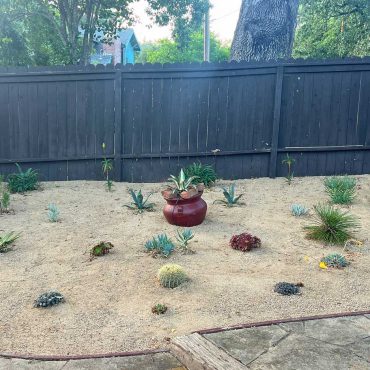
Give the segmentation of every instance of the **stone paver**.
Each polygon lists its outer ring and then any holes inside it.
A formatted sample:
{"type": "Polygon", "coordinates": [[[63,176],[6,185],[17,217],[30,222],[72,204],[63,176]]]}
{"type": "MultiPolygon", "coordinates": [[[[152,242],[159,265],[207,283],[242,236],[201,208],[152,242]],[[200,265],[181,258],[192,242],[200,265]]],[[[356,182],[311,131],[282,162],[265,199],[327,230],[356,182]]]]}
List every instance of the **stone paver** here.
{"type": "Polygon", "coordinates": [[[169,353],[160,353],[156,354],[136,356],[122,357],[80,360],[74,360],[58,362],[59,361],[33,361],[13,359],[12,360],[0,358],[0,370],[83,370],[164,370],[183,370],[182,364],[173,356],[169,353]]]}

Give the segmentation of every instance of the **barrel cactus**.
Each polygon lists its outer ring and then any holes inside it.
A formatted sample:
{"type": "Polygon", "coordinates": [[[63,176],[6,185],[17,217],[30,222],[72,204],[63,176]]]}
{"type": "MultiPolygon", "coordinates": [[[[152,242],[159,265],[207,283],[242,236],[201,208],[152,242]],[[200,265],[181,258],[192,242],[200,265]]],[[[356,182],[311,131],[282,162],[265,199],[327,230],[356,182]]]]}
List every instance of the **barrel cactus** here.
{"type": "Polygon", "coordinates": [[[343,268],[349,265],[349,263],[344,256],[340,254],[334,253],[335,254],[330,254],[327,256],[322,258],[320,262],[324,262],[327,267],[339,268],[343,268]]]}
{"type": "Polygon", "coordinates": [[[169,288],[173,288],[177,287],[183,283],[188,280],[188,278],[184,270],[181,266],[174,264],[166,264],[159,269],[158,273],[158,277],[160,284],[164,287],[169,288]]]}
{"type": "Polygon", "coordinates": [[[42,307],[44,308],[59,304],[60,303],[64,302],[64,298],[62,294],[58,292],[54,291],[50,291],[42,294],[36,299],[34,303],[34,307],[42,307]]]}

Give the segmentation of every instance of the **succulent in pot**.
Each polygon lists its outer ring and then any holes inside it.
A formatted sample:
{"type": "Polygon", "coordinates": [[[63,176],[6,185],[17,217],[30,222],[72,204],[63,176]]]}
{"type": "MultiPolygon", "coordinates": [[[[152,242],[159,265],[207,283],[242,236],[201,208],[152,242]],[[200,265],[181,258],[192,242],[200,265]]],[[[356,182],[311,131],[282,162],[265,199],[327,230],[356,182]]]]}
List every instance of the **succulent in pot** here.
{"type": "Polygon", "coordinates": [[[169,179],[170,186],[162,192],[162,194],[167,203],[164,208],[163,211],[165,217],[170,224],[185,227],[192,227],[201,224],[205,219],[207,208],[206,202],[201,198],[204,188],[203,184],[194,185],[193,182],[197,177],[186,177],[183,169],[181,169],[179,176],[175,176],[171,175],[169,179]]]}

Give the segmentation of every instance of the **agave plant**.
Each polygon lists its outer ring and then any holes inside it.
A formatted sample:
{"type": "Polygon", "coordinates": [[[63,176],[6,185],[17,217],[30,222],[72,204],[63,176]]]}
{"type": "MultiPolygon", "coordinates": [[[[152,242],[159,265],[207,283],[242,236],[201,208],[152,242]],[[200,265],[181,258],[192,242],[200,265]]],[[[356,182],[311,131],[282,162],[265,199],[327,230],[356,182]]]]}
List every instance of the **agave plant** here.
{"type": "Polygon", "coordinates": [[[241,194],[237,196],[235,194],[236,185],[235,184],[231,184],[228,188],[223,187],[222,190],[223,190],[223,194],[225,198],[224,200],[217,200],[213,203],[222,203],[229,207],[231,207],[237,205],[240,199],[244,194],[241,194]]]}
{"type": "Polygon", "coordinates": [[[180,245],[180,247],[183,253],[194,253],[189,247],[188,245],[190,241],[191,240],[195,237],[194,236],[193,232],[189,229],[185,229],[181,231],[179,231],[178,229],[176,238],[180,245]]]}
{"type": "Polygon", "coordinates": [[[166,257],[166,258],[174,251],[175,247],[173,243],[169,237],[165,234],[161,234],[157,236],[152,238],[152,239],[147,241],[145,245],[146,251],[151,253],[153,257],[159,256],[166,257]]]}
{"type": "Polygon", "coordinates": [[[185,173],[183,169],[181,169],[180,172],[179,176],[177,176],[171,175],[168,181],[173,184],[173,188],[176,193],[180,194],[180,193],[188,191],[191,187],[194,187],[194,181],[199,177],[197,176],[186,177],[185,173]]]}
{"type": "Polygon", "coordinates": [[[129,188],[129,192],[132,198],[132,202],[128,205],[125,205],[127,208],[135,210],[139,213],[143,213],[145,211],[153,211],[154,207],[154,203],[148,203],[148,201],[152,193],[148,193],[150,194],[144,199],[141,189],[137,192],[129,188]]]}
{"type": "Polygon", "coordinates": [[[16,234],[15,232],[9,232],[0,236],[0,253],[4,253],[9,251],[11,248],[11,244],[20,237],[20,234],[16,234]]]}

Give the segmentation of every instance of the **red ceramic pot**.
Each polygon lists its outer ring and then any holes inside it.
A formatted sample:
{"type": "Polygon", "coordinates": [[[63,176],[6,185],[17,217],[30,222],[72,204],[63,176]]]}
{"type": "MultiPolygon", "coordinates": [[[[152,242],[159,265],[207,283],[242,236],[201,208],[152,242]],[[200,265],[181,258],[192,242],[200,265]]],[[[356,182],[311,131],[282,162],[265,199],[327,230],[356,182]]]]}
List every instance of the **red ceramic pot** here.
{"type": "Polygon", "coordinates": [[[163,191],[162,194],[167,203],[163,210],[164,215],[166,219],[170,224],[183,227],[192,227],[201,224],[205,218],[207,210],[207,204],[201,197],[203,193],[203,187],[198,187],[196,193],[186,192],[181,193],[181,196],[174,196],[172,192],[167,190],[163,191]]]}

